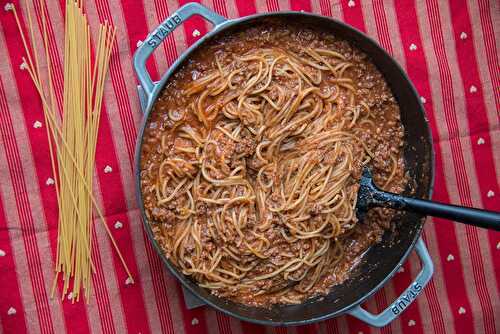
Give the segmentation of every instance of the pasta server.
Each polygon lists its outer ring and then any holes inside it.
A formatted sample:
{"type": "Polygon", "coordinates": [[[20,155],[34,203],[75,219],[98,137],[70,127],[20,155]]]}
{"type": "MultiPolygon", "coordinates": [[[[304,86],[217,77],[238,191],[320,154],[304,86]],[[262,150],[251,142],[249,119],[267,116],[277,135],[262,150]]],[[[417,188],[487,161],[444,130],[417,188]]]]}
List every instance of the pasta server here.
{"type": "Polygon", "coordinates": [[[365,166],[361,178],[356,207],[358,219],[363,220],[369,208],[374,207],[384,207],[413,212],[425,215],[447,219],[469,225],[500,231],[500,213],[496,212],[436,202],[428,200],[413,198],[381,190],[374,183],[371,169],[365,166]]]}

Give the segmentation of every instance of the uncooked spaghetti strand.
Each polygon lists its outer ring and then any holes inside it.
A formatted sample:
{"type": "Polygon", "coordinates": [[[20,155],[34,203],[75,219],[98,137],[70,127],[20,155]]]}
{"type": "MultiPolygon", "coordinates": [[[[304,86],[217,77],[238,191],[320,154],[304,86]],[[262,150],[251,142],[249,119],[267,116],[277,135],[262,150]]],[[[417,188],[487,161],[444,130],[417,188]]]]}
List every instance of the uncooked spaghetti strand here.
{"type": "MultiPolygon", "coordinates": [[[[68,146],[68,142],[65,140],[64,136],[61,131],[58,127],[56,122],[56,116],[52,109],[54,106],[51,108],[45,99],[39,80],[39,76],[31,72],[33,81],[38,90],[43,101],[43,105],[47,112],[46,114],[48,122],[47,123],[51,130],[53,138],[59,137],[64,148],[63,152],[67,154],[74,166],[79,177],[83,178],[82,172],[75,161],[75,157],[71,152],[68,146]]],[[[105,228],[107,232],[110,236],[112,242],[117,251],[118,255],[124,266],[126,271],[130,278],[132,278],[130,272],[127,267],[119,250],[106,224],[105,223],[105,228]]],[[[101,219],[101,221],[105,222],[102,213],[99,208],[93,196],[91,195],[91,200],[92,204],[96,207],[96,210],[101,219]]],[[[27,54],[29,58],[29,64],[33,68],[33,64],[29,50],[26,43],[25,43],[27,54]]],[[[86,191],[89,191],[89,186],[85,181],[83,184],[86,191]]],[[[98,95],[102,96],[102,93],[98,94],[98,95]]],[[[55,141],[56,145],[57,145],[57,140],[55,141]]]]}

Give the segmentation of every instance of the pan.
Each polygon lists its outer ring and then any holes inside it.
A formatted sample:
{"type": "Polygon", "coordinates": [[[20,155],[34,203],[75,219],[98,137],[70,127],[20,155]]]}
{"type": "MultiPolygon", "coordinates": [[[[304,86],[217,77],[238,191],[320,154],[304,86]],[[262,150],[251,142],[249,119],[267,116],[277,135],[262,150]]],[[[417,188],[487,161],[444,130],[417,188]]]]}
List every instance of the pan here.
{"type": "Polygon", "coordinates": [[[299,12],[281,12],[261,14],[234,19],[227,19],[197,3],[188,3],[180,8],[149,34],[134,55],[134,67],[138,78],[141,104],[144,114],[137,141],[135,163],[135,178],[137,198],[145,229],[151,242],[167,268],[190,292],[206,304],[233,317],[258,324],[278,326],[304,325],[345,314],[349,314],[373,326],[383,327],[399,316],[417,298],[433,275],[433,265],[423,241],[420,237],[425,219],[422,215],[407,212],[399,214],[394,222],[394,230],[386,233],[381,242],[368,249],[348,280],[341,284],[333,287],[328,295],[310,299],[300,305],[278,305],[268,308],[260,308],[243,305],[213,295],[177,270],[163,254],[153,235],[150,224],[146,217],[141,190],[140,162],[144,131],[151,113],[152,107],[169,78],[179,69],[200,46],[223,34],[229,34],[265,20],[278,20],[318,28],[351,42],[368,56],[384,76],[400,106],[402,123],[404,127],[406,144],[404,152],[407,170],[413,182],[407,192],[418,198],[430,198],[434,180],[434,156],[431,133],[418,95],[410,80],[399,65],[374,41],[359,31],[341,22],[322,16],[299,12]],[[212,24],[212,30],[187,49],[172,65],[158,82],[153,82],[146,68],[146,62],[153,52],[165,39],[168,35],[193,15],[199,15],[212,24]],[[373,314],[362,308],[361,304],[381,288],[397,271],[414,248],[419,256],[421,263],[421,270],[406,290],[381,313],[373,314]]]}

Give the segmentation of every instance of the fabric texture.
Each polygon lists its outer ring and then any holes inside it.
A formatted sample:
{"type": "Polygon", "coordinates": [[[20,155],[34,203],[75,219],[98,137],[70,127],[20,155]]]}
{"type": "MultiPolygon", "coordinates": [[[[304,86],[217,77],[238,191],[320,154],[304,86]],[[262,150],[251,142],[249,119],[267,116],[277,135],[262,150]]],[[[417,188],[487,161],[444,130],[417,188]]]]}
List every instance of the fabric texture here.
{"type": "MultiPolygon", "coordinates": [[[[0,23],[0,333],[222,333],[500,333],[500,233],[465,226],[438,219],[427,221],[423,235],[435,265],[434,277],[424,291],[402,315],[389,325],[380,329],[373,328],[347,315],[312,325],[293,328],[268,328],[239,321],[205,306],[187,311],[179,283],[167,272],[146,237],[135,198],[133,166],[134,148],[141,116],[132,61],[132,56],[141,40],[161,22],[183,4],[186,0],[86,0],[84,5],[94,31],[98,21],[108,20],[117,27],[118,33],[105,90],[104,105],[97,147],[95,191],[110,227],[136,280],[136,284],[127,284],[126,275],[99,221],[95,223],[94,261],[97,272],[92,278],[93,288],[90,300],[73,304],[69,301],[50,297],[57,242],[57,204],[49,156],[48,143],[40,100],[27,72],[20,68],[24,52],[12,13],[3,10],[6,1],[1,2],[0,23]]],[[[407,72],[419,92],[432,128],[436,153],[435,200],[500,211],[500,69],[499,65],[500,3],[494,0],[340,0],[203,0],[202,4],[229,18],[280,10],[301,10],[332,17],[350,24],[373,38],[395,58],[407,72]]],[[[159,78],[183,51],[211,29],[211,25],[197,16],[182,25],[157,49],[147,68],[155,79],[159,78]]],[[[380,312],[406,288],[421,267],[413,253],[397,275],[363,305],[372,312],[380,312]]],[[[53,70],[59,82],[62,76],[64,0],[47,0],[49,12],[50,50],[59,56],[53,70]]],[[[26,18],[26,2],[15,2],[23,23],[26,18]]]]}

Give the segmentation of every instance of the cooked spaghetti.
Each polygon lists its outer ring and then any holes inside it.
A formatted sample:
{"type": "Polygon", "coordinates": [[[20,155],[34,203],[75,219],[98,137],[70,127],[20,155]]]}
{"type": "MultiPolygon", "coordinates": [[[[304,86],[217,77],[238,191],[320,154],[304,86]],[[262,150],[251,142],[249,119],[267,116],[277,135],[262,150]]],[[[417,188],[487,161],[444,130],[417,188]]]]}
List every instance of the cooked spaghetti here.
{"type": "Polygon", "coordinates": [[[386,189],[401,191],[405,184],[404,165],[401,151],[403,132],[396,103],[380,74],[364,55],[345,42],[313,30],[268,23],[211,42],[174,76],[157,102],[147,128],[142,151],[142,188],[147,217],[152,223],[156,238],[169,260],[184,273],[215,294],[247,304],[299,303],[309,296],[327,293],[331,286],[345,279],[357,256],[380,237],[391,216],[388,210],[371,213],[367,223],[357,224],[355,209],[359,177],[363,166],[368,164],[375,170],[376,181],[386,189]]]}

